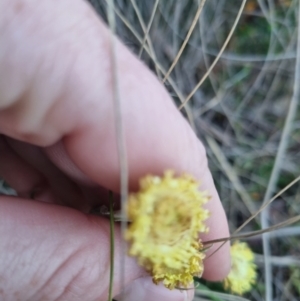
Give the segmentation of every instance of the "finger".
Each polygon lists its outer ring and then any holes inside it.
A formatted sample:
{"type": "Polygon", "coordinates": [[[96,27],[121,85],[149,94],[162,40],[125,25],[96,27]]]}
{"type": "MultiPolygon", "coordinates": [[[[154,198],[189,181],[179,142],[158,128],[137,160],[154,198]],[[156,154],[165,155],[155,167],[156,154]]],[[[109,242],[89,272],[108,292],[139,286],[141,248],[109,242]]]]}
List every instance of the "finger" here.
{"type": "MultiPolygon", "coordinates": [[[[1,93],[0,108],[0,129],[8,135],[41,146],[53,146],[48,150],[55,152],[55,145],[61,138],[66,155],[83,174],[100,185],[115,191],[119,191],[119,176],[120,172],[115,131],[112,70],[111,63],[110,33],[83,1],[65,0],[54,3],[50,1],[23,0],[22,13],[16,13],[16,5],[6,0],[2,2],[2,11],[7,11],[1,23],[6,22],[5,33],[0,36],[1,45],[5,45],[3,52],[0,71],[6,76],[0,76],[0,89],[1,93]],[[20,30],[19,24],[24,24],[20,30]]],[[[155,78],[120,42],[116,41],[116,61],[124,131],[126,142],[130,189],[136,188],[139,178],[147,173],[161,174],[165,169],[173,169],[179,173],[183,171],[190,173],[203,181],[203,187],[213,196],[208,206],[211,211],[210,230],[205,239],[214,239],[228,236],[228,229],[225,216],[207,165],[204,148],[173,104],[166,91],[155,78]]],[[[214,264],[206,276],[214,275],[214,279],[223,278],[229,270],[228,243],[222,250],[214,255],[214,264]]]]}
{"type": "Polygon", "coordinates": [[[6,137],[3,137],[0,143],[0,148],[2,140],[2,155],[0,159],[0,174],[13,188],[18,187],[18,183],[22,184],[23,190],[16,189],[19,196],[30,198],[41,201],[69,206],[80,210],[84,212],[88,212],[92,206],[103,204],[108,206],[107,201],[108,191],[100,187],[86,177],[85,179],[76,177],[74,172],[70,172],[70,179],[56,166],[52,163],[42,149],[32,145],[6,137]],[[24,189],[26,185],[26,192],[24,189]]]}
{"type": "MultiPolygon", "coordinates": [[[[82,196],[82,192],[78,185],[64,174],[58,167],[53,164],[40,148],[33,145],[12,139],[6,138],[7,143],[11,149],[26,165],[27,170],[34,170],[41,174],[47,185],[36,187],[29,187],[30,191],[34,191],[34,199],[64,205],[68,206],[87,212],[90,206],[89,206],[88,202],[84,202],[82,196]]],[[[20,166],[15,164],[17,162],[11,162],[14,158],[11,158],[10,162],[6,163],[9,167],[10,163],[16,165],[15,169],[10,171],[10,175],[23,179],[25,175],[20,174],[20,166]]]]}
{"type": "Polygon", "coordinates": [[[0,176],[17,192],[18,196],[44,202],[67,205],[85,211],[84,208],[89,206],[82,201],[81,194],[85,194],[55,166],[51,162],[38,148],[31,145],[2,136],[0,136],[0,148],[1,152],[0,163],[0,176]]]}
{"type": "Polygon", "coordinates": [[[175,290],[169,291],[162,285],[158,285],[153,284],[153,283],[149,277],[142,277],[135,280],[127,287],[125,291],[113,298],[118,301],[141,301],[139,300],[147,301],[151,301],[155,300],[160,301],[166,300],[179,301],[189,301],[193,300],[194,293],[193,289],[184,290],[180,291],[181,290],[175,290]]]}
{"type": "Polygon", "coordinates": [[[7,143],[3,136],[0,136],[0,176],[16,191],[19,196],[27,198],[37,197],[38,199],[43,201],[52,202],[52,197],[48,197],[50,196],[40,198],[42,194],[44,197],[47,193],[40,193],[47,191],[48,187],[46,179],[35,169],[26,162],[13,151],[7,143]]]}
{"type": "MultiPolygon", "coordinates": [[[[101,300],[106,301],[108,293],[110,255],[109,250],[109,221],[92,216],[87,216],[74,209],[55,205],[14,198],[0,197],[0,218],[1,222],[0,233],[0,271],[1,279],[0,284],[1,300],[16,300],[20,295],[22,300],[88,300],[101,300]]],[[[120,293],[120,263],[126,262],[124,268],[126,273],[125,285],[144,274],[131,257],[121,261],[124,251],[120,247],[120,234],[116,228],[115,245],[115,265],[114,294],[120,293]]]]}

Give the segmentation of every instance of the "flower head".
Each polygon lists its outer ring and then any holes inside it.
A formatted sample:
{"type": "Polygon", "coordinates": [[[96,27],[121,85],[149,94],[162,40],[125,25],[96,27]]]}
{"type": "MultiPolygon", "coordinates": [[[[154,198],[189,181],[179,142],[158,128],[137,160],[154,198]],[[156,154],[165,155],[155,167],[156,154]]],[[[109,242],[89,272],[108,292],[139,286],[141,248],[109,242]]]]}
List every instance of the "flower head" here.
{"type": "Polygon", "coordinates": [[[209,216],[208,210],[204,209],[203,206],[209,199],[206,193],[198,190],[199,183],[192,177],[188,175],[184,175],[180,177],[174,177],[172,171],[167,171],[163,177],[153,176],[146,176],[140,180],[140,191],[130,195],[127,207],[128,217],[131,222],[126,233],[126,239],[130,242],[129,255],[137,257],[139,264],[145,268],[153,277],[153,282],[157,284],[162,281],[167,288],[172,289],[175,287],[187,287],[193,280],[193,276],[201,276],[203,271],[203,263],[204,255],[201,251],[203,247],[198,238],[199,232],[207,232],[208,229],[204,222],[209,216]]]}
{"type": "Polygon", "coordinates": [[[231,290],[231,292],[241,295],[244,293],[249,291],[256,280],[256,266],[254,263],[254,255],[252,251],[246,243],[242,243],[237,241],[231,247],[231,251],[232,265],[230,273],[224,281],[224,285],[225,289],[231,290]]]}

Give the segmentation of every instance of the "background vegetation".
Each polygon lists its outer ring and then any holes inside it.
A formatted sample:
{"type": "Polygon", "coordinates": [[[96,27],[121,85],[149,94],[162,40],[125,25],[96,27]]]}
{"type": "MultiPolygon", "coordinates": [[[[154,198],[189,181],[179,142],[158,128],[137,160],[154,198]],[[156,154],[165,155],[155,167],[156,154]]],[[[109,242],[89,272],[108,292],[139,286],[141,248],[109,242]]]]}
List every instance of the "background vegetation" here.
{"type": "MultiPolygon", "coordinates": [[[[239,19],[237,26],[227,45],[224,44],[235,23],[243,1],[229,0],[187,0],[183,1],[159,0],[119,0],[114,2],[117,15],[117,33],[124,43],[144,61],[163,82],[166,73],[175,61],[174,68],[165,84],[177,105],[188,98],[188,106],[181,111],[189,120],[200,139],[205,143],[213,176],[229,219],[232,233],[264,203],[293,180],[300,174],[299,154],[300,128],[298,104],[299,98],[299,56],[300,50],[297,44],[300,34],[298,30],[299,4],[298,0],[248,0],[239,19]],[[208,76],[198,88],[191,93],[208,71],[208,76]],[[146,45],[142,51],[141,43],[146,45]]],[[[255,287],[245,298],[252,300],[300,300],[300,240],[300,225],[296,223],[283,229],[273,230],[265,240],[265,248],[261,236],[254,236],[247,240],[251,247],[255,251],[259,275],[255,287]]],[[[263,213],[248,224],[241,232],[252,231],[277,224],[300,214],[300,186],[296,184],[278,197],[263,213]]],[[[97,11],[106,19],[106,1],[90,0],[97,11]]],[[[219,292],[224,292],[220,284],[209,284],[202,281],[201,285],[219,292]]],[[[231,296],[215,295],[214,300],[239,300],[231,296]]],[[[200,291],[194,300],[206,298],[200,291]]]]}

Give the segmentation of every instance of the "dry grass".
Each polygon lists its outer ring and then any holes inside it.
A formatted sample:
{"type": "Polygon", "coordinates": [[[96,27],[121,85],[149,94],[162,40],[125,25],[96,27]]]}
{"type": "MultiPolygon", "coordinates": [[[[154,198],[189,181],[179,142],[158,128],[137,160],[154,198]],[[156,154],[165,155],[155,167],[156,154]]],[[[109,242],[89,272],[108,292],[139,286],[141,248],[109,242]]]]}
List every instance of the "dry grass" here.
{"type": "MultiPolygon", "coordinates": [[[[143,59],[164,83],[178,105],[188,101],[183,113],[189,120],[199,137],[206,145],[211,169],[229,220],[232,233],[277,192],[294,180],[300,174],[299,159],[299,114],[297,107],[299,98],[298,79],[300,69],[299,62],[298,29],[298,1],[269,0],[247,1],[240,17],[239,12],[243,7],[243,1],[225,0],[148,1],[126,0],[115,0],[115,9],[117,16],[117,33],[128,47],[143,59]]],[[[299,300],[299,259],[300,243],[296,240],[300,233],[298,225],[291,225],[287,228],[276,230],[262,240],[261,236],[251,237],[248,241],[253,249],[258,254],[259,276],[257,284],[247,298],[254,300],[299,300]]],[[[299,195],[299,186],[298,182],[277,198],[241,231],[253,231],[283,222],[300,214],[299,195]]],[[[92,3],[100,14],[105,18],[105,1],[92,1],[92,3]]],[[[232,297],[218,295],[219,300],[239,300],[232,297]]],[[[212,286],[216,291],[221,288],[212,286]]]]}

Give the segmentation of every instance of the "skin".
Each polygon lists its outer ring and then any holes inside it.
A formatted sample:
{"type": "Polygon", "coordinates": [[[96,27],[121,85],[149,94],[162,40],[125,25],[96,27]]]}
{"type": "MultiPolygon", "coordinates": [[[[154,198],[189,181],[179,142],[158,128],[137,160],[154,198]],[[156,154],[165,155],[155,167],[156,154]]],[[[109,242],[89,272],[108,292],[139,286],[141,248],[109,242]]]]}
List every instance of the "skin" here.
{"type": "MultiPolygon", "coordinates": [[[[17,197],[0,196],[0,300],[73,300],[107,300],[109,277],[109,222],[105,219],[87,214],[91,207],[107,202],[107,189],[119,193],[120,173],[117,151],[113,102],[113,88],[111,64],[110,32],[88,4],[82,0],[0,0],[0,150],[0,174],[18,193],[17,197]]],[[[129,173],[129,189],[136,190],[139,177],[149,173],[162,174],[165,169],[173,169],[179,174],[186,171],[202,181],[201,189],[209,191],[211,199],[207,206],[212,213],[207,223],[211,230],[201,239],[208,240],[229,236],[227,221],[208,167],[204,148],[175,106],[164,88],[150,71],[124,46],[116,39],[117,67],[129,173]]],[[[192,300],[193,290],[182,293],[176,290],[172,291],[152,284],[151,280],[132,258],[125,259],[126,289],[120,294],[121,287],[119,275],[124,254],[120,246],[121,238],[118,226],[116,232],[116,242],[114,295],[120,300],[192,300]]],[[[220,280],[226,276],[230,269],[229,247],[227,243],[221,250],[206,260],[204,278],[211,280],[220,280]]],[[[214,245],[208,252],[208,256],[218,246],[214,245]]]]}

